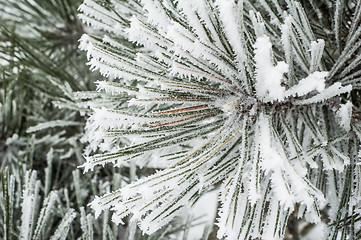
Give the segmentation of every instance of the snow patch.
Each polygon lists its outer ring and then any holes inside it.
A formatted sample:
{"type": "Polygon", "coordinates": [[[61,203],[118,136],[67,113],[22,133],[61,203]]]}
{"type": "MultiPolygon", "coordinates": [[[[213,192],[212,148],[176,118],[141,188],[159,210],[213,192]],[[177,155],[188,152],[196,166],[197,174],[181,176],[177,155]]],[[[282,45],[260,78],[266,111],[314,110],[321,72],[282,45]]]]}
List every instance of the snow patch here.
{"type": "Polygon", "coordinates": [[[263,36],[256,39],[256,43],[254,45],[256,73],[256,83],[255,85],[257,97],[261,100],[265,102],[272,102],[276,100],[281,101],[284,99],[285,88],[281,85],[284,74],[288,72],[288,65],[284,62],[278,62],[276,66],[273,65],[272,60],[272,45],[268,36],[263,36]]]}
{"type": "Polygon", "coordinates": [[[322,92],[325,88],[325,78],[327,77],[328,73],[329,72],[314,72],[307,77],[299,81],[299,83],[286,91],[285,94],[286,97],[293,96],[299,96],[297,97],[303,96],[315,90],[319,92],[322,92]]]}
{"type": "Polygon", "coordinates": [[[336,118],[338,121],[338,122],[343,129],[347,131],[350,131],[351,127],[352,106],[353,106],[351,102],[349,100],[347,103],[343,104],[340,105],[340,109],[336,112],[336,118]]]}

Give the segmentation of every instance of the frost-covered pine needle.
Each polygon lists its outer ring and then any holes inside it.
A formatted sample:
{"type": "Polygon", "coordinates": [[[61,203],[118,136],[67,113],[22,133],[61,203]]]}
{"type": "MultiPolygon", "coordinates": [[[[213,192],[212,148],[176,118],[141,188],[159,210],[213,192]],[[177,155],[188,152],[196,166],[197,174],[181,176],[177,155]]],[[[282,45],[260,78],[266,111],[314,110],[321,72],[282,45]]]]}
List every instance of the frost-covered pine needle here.
{"type": "MultiPolygon", "coordinates": [[[[98,82],[98,89],[114,96],[125,93],[130,100],[120,105],[94,107],[94,114],[88,120],[87,127],[91,132],[90,140],[102,145],[105,153],[87,156],[86,162],[82,166],[86,172],[98,165],[112,164],[122,166],[134,162],[139,166],[156,166],[164,169],[152,175],[138,180],[115,191],[96,198],[91,204],[97,216],[104,210],[110,209],[113,213],[112,220],[116,223],[123,223],[123,219],[129,215],[145,233],[150,234],[162,227],[198,199],[199,195],[214,187],[219,186],[221,207],[217,221],[219,228],[218,237],[228,239],[283,239],[289,217],[297,207],[300,211],[299,216],[312,223],[321,222],[320,209],[328,203],[328,192],[320,188],[319,174],[340,173],[350,164],[350,156],[341,149],[346,145],[345,132],[350,130],[350,108],[340,104],[340,96],[344,97],[351,93],[353,86],[331,79],[332,75],[322,62],[327,39],[316,39],[307,16],[297,1],[289,0],[285,9],[274,0],[275,9],[271,9],[270,1],[242,1],[222,0],[214,1],[202,0],[164,1],[150,0],[132,1],[125,5],[118,1],[111,1],[105,6],[93,0],[86,0],[80,8],[82,19],[95,29],[100,29],[103,34],[85,35],[80,39],[80,49],[87,51],[90,70],[97,70],[111,80],[98,82]],[[262,19],[265,11],[270,13],[272,21],[262,19]],[[340,125],[326,125],[340,117],[340,125]],[[282,17],[277,17],[274,12],[283,10],[282,17]],[[337,113],[337,106],[342,106],[337,113]]],[[[327,185],[332,178],[327,178],[327,185]]]]}

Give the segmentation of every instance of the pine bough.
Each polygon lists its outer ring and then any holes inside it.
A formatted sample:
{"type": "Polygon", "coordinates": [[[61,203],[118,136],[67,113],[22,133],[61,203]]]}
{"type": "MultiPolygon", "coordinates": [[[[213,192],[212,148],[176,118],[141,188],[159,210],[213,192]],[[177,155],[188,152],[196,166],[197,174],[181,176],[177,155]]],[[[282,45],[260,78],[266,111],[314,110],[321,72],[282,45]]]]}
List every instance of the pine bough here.
{"type": "MultiPolygon", "coordinates": [[[[98,89],[116,97],[126,95],[127,101],[108,103],[95,109],[87,125],[92,144],[109,144],[104,153],[90,156],[82,167],[87,171],[98,165],[113,164],[120,167],[135,161],[139,166],[149,162],[165,169],[136,181],[118,190],[97,198],[91,203],[97,215],[109,208],[113,211],[113,221],[120,224],[126,216],[131,215],[131,222],[137,222],[144,233],[151,234],[163,226],[197,200],[200,195],[218,186],[221,205],[218,222],[218,237],[229,239],[283,239],[289,216],[296,213],[312,224],[321,221],[320,210],[327,207],[330,224],[324,238],[340,239],[355,235],[358,229],[345,222],[354,220],[360,195],[358,155],[360,131],[358,124],[352,117],[352,92],[360,87],[360,57],[355,57],[361,48],[360,1],[337,1],[333,5],[327,1],[319,1],[334,10],[334,32],[336,37],[340,35],[343,10],[351,6],[355,13],[350,21],[346,40],[338,43],[334,56],[330,56],[328,39],[321,39],[314,34],[315,20],[309,19],[302,5],[295,0],[285,0],[287,8],[272,0],[251,1],[215,0],[148,0],[132,1],[110,0],[85,0],[79,9],[81,19],[95,30],[93,36],[85,35],[80,39],[80,48],[87,51],[90,69],[97,70],[110,81],[98,81],[98,89]]],[[[305,4],[322,18],[322,11],[313,0],[305,4]]]]}

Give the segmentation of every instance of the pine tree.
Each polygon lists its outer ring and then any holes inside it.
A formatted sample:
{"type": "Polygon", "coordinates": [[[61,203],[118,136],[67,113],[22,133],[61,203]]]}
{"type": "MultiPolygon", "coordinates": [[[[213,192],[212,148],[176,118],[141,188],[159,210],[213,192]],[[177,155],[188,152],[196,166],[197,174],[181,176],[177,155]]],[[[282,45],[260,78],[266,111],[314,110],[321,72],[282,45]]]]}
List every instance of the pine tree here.
{"type": "Polygon", "coordinates": [[[86,139],[103,153],[90,155],[82,166],[87,172],[97,166],[112,163],[115,167],[128,166],[152,166],[163,169],[95,199],[91,204],[97,215],[109,209],[113,212],[113,222],[120,223],[130,214],[130,223],[137,223],[144,233],[151,234],[166,225],[186,208],[196,202],[201,195],[215,188],[219,190],[218,239],[283,239],[286,233],[298,236],[297,226],[291,226],[292,222],[327,223],[323,239],[358,239],[361,235],[359,224],[360,188],[359,144],[361,131],[359,119],[361,72],[361,0],[318,1],[274,0],[199,0],[143,0],[139,1],[105,0],[85,0],[80,7],[80,18],[94,30],[92,34],[82,35],[80,48],[87,51],[90,69],[99,71],[107,80],[97,82],[99,91],[109,96],[110,101],[99,101],[88,121],[86,139]]]}

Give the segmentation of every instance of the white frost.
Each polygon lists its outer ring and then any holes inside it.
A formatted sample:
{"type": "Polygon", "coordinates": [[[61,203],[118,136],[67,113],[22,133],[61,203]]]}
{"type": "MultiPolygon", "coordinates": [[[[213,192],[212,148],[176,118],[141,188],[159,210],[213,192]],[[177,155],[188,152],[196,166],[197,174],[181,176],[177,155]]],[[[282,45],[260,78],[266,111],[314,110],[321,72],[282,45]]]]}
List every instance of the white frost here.
{"type": "Polygon", "coordinates": [[[265,102],[271,102],[276,100],[280,101],[284,99],[284,94],[285,88],[281,84],[283,78],[283,74],[288,72],[288,65],[284,62],[278,62],[276,66],[273,65],[272,60],[272,45],[268,36],[262,36],[264,37],[259,37],[254,45],[255,49],[255,57],[254,57],[256,64],[256,83],[255,85],[257,97],[261,100],[265,102]]]}
{"type": "Polygon", "coordinates": [[[325,79],[328,74],[328,72],[314,72],[307,77],[299,81],[299,83],[286,91],[285,93],[286,97],[293,96],[299,96],[297,97],[303,96],[309,93],[314,90],[321,92],[325,89],[325,79]]]}
{"type": "Polygon", "coordinates": [[[352,104],[349,100],[347,103],[341,105],[340,109],[337,112],[337,119],[340,125],[344,130],[349,131],[350,131],[351,127],[351,122],[352,108],[352,104]]]}
{"type": "Polygon", "coordinates": [[[352,90],[352,86],[351,85],[343,86],[342,85],[340,82],[337,82],[335,83],[318,94],[310,98],[303,100],[297,101],[296,100],[294,104],[296,105],[311,104],[324,101],[333,97],[337,96],[341,94],[350,92],[352,90]]]}

